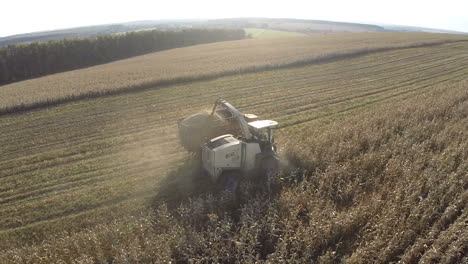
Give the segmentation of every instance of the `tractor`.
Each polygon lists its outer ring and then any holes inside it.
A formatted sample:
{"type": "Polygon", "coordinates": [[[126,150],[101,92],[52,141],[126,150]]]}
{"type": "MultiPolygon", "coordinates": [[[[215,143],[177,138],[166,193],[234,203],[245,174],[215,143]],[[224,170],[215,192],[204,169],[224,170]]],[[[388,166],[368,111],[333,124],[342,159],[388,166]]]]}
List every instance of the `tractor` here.
{"type": "Polygon", "coordinates": [[[216,101],[210,114],[196,114],[179,120],[178,124],[181,143],[186,149],[201,156],[202,170],[209,176],[212,181],[228,192],[235,193],[242,177],[263,177],[268,191],[272,190],[271,185],[279,171],[279,160],[274,139],[274,130],[278,124],[275,120],[258,120],[258,116],[251,114],[243,114],[228,102],[221,99],[216,101]]]}

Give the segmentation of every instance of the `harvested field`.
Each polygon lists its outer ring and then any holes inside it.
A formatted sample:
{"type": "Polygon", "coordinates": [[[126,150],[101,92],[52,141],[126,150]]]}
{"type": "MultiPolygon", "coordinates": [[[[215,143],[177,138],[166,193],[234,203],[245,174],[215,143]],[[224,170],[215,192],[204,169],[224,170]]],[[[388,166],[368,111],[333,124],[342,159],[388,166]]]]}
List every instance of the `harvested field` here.
{"type": "Polygon", "coordinates": [[[260,28],[246,28],[245,31],[247,36],[248,36],[255,39],[272,38],[293,37],[303,36],[307,36],[307,34],[296,32],[285,31],[275,30],[260,28]]]}
{"type": "Polygon", "coordinates": [[[460,42],[427,47],[393,50],[323,64],[243,74],[131,93],[77,101],[51,108],[0,117],[0,258],[5,263],[45,263],[76,260],[83,262],[138,262],[201,259],[205,257],[215,261],[231,261],[226,254],[242,262],[284,260],[363,263],[368,262],[384,263],[401,260],[454,263],[466,260],[467,180],[467,103],[468,43],[460,42]],[[284,188],[277,197],[270,198],[248,194],[235,210],[228,204],[213,197],[187,197],[204,189],[187,177],[192,167],[185,165],[188,157],[177,141],[176,121],[182,117],[208,108],[221,96],[244,111],[277,121],[281,124],[277,142],[293,169],[285,174],[284,188]],[[153,214],[149,209],[153,204],[186,201],[187,206],[172,210],[163,205],[153,214]]]}
{"type": "Polygon", "coordinates": [[[8,110],[13,111],[24,109],[33,106],[40,106],[53,104],[57,102],[89,97],[98,94],[114,93],[119,90],[152,88],[175,83],[185,82],[265,69],[308,64],[314,62],[327,61],[382,50],[463,40],[468,41],[468,36],[456,35],[413,33],[357,33],[355,34],[341,34],[321,35],[293,38],[267,39],[255,39],[209,44],[164,51],[85,69],[67,72],[7,85],[0,87],[0,112],[8,110]]]}

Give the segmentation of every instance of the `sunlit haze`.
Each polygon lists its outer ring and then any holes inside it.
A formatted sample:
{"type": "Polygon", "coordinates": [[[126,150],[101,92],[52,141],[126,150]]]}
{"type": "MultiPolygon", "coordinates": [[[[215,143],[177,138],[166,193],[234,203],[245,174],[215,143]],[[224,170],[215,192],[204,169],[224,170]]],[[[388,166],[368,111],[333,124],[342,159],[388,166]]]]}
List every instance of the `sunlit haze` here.
{"type": "Polygon", "coordinates": [[[435,28],[468,32],[468,17],[465,13],[468,9],[468,1],[464,0],[429,1],[413,1],[403,0],[383,1],[367,0],[345,1],[334,0],[320,1],[295,0],[281,1],[255,1],[239,0],[235,1],[205,0],[192,1],[182,0],[161,1],[141,0],[123,1],[119,0],[105,1],[92,0],[68,1],[51,0],[33,1],[16,0],[2,2],[0,21],[0,36],[5,36],[23,33],[91,25],[115,23],[142,20],[211,18],[253,17],[286,18],[315,19],[350,22],[381,23],[435,28]]]}

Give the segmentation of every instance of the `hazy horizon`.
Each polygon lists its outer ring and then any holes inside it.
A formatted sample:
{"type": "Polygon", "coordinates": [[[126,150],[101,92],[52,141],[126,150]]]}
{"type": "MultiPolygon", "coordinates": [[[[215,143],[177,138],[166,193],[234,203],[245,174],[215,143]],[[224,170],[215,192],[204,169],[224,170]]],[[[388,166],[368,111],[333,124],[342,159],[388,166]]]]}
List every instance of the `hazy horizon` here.
{"type": "Polygon", "coordinates": [[[419,1],[410,1],[397,0],[390,2],[379,2],[368,0],[346,1],[333,0],[325,2],[310,3],[304,0],[291,0],[286,2],[254,1],[241,0],[234,2],[208,0],[192,1],[177,0],[164,3],[158,3],[148,0],[120,1],[97,1],[85,0],[66,3],[62,1],[52,0],[36,1],[19,0],[4,3],[2,9],[7,11],[0,18],[0,24],[10,26],[0,28],[0,37],[19,34],[68,28],[146,20],[206,19],[254,17],[308,19],[315,20],[326,20],[344,22],[379,24],[386,24],[422,27],[468,32],[468,20],[464,14],[468,7],[468,1],[454,0],[448,0],[443,2],[419,1]]]}

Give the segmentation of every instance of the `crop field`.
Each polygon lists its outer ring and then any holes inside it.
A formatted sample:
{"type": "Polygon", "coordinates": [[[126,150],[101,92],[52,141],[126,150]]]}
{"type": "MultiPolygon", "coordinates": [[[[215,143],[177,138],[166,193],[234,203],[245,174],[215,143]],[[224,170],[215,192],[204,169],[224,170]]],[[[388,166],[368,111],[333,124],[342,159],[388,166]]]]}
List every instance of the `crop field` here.
{"type": "Polygon", "coordinates": [[[303,36],[307,36],[307,34],[296,32],[282,31],[278,30],[274,30],[258,28],[246,28],[245,30],[246,34],[252,38],[256,39],[269,38],[292,37],[303,36]]]}
{"type": "MultiPolygon", "coordinates": [[[[342,261],[352,263],[424,262],[459,263],[467,260],[468,240],[468,181],[466,172],[468,163],[468,42],[456,42],[429,46],[390,50],[324,63],[232,75],[121,94],[98,97],[0,117],[0,263],[115,262],[119,263],[176,262],[283,262],[287,261],[333,263],[342,261]],[[196,163],[178,144],[175,121],[187,115],[209,109],[217,98],[226,99],[242,111],[278,121],[280,125],[277,138],[285,168],[282,175],[283,187],[273,198],[254,191],[250,185],[244,186],[244,197],[237,205],[210,194],[208,183],[193,178],[196,163]]],[[[110,87],[127,87],[131,81],[118,74],[114,76],[102,74],[124,72],[124,65],[111,64],[0,87],[3,93],[15,87],[19,94],[68,79],[67,85],[81,79],[67,95],[94,83],[93,88],[104,91],[110,87]]],[[[131,77],[147,82],[172,75],[151,75],[144,61],[157,56],[170,56],[166,52],[125,61],[127,69],[144,75],[131,77]]],[[[269,63],[285,62],[285,58],[299,58],[306,49],[308,38],[290,38],[298,41],[289,51],[267,59],[269,63]]],[[[180,75],[197,73],[222,61],[196,69],[195,63],[179,70],[180,75]]],[[[247,67],[249,62],[241,56],[235,67],[247,67]]],[[[415,39],[411,39],[386,45],[406,45],[415,39]]],[[[168,69],[184,63],[185,59],[167,65],[168,69]]],[[[54,98],[58,94],[47,94],[44,87],[43,96],[54,98]]]]}
{"type": "Polygon", "coordinates": [[[345,57],[349,57],[382,50],[454,41],[468,41],[468,37],[463,35],[426,34],[422,33],[357,33],[355,34],[343,34],[321,35],[293,38],[254,39],[216,43],[169,50],[79,70],[62,73],[3,86],[0,90],[0,113],[7,110],[26,109],[32,105],[47,105],[59,101],[69,101],[75,98],[87,98],[93,95],[112,93],[123,90],[134,90],[164,86],[168,84],[187,82],[234,74],[241,72],[251,72],[260,70],[308,64],[312,62],[328,61],[345,57]]]}

